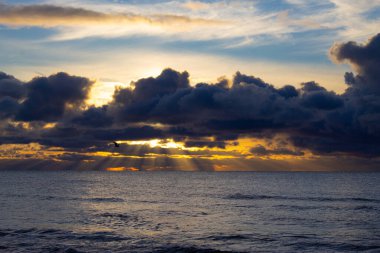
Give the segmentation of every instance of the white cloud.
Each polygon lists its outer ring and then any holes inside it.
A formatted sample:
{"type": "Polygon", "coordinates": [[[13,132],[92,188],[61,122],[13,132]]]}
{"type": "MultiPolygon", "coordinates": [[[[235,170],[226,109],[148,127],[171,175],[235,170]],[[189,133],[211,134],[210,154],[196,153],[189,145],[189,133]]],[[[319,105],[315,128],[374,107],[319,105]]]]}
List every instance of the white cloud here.
{"type": "MultiPolygon", "coordinates": [[[[356,39],[362,39],[378,32],[380,25],[379,20],[368,19],[363,14],[376,7],[380,7],[380,0],[323,0],[317,1],[285,0],[289,3],[295,5],[295,9],[273,11],[269,8],[262,10],[259,5],[268,2],[261,0],[249,1],[245,0],[210,2],[206,3],[201,1],[176,1],[144,3],[111,3],[103,1],[51,0],[40,3],[58,6],[71,9],[76,15],[64,16],[68,14],[43,12],[34,13],[29,10],[22,15],[11,15],[11,13],[26,7],[13,7],[12,11],[4,11],[5,5],[0,5],[4,15],[0,17],[0,24],[19,26],[29,26],[54,27],[58,33],[50,38],[56,40],[69,40],[90,37],[108,37],[149,36],[164,37],[171,40],[217,40],[243,38],[250,38],[243,41],[226,46],[229,47],[246,46],[250,40],[254,44],[259,41],[254,37],[267,36],[272,36],[275,42],[284,38],[290,34],[319,29],[324,29],[332,31],[336,34],[339,40],[356,39]]],[[[32,5],[31,8],[38,9],[42,5],[32,5]]]]}

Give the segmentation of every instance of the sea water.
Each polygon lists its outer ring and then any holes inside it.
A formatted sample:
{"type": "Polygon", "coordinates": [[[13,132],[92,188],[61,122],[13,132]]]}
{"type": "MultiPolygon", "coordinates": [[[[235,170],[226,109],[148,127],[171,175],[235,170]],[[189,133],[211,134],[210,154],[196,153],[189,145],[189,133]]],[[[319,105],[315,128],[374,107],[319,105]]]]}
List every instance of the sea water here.
{"type": "Polygon", "coordinates": [[[75,171],[46,172],[2,171],[0,175],[0,252],[187,252],[360,252],[380,252],[380,173],[271,173],[237,172],[214,173],[210,172],[82,172],[75,171]]]}

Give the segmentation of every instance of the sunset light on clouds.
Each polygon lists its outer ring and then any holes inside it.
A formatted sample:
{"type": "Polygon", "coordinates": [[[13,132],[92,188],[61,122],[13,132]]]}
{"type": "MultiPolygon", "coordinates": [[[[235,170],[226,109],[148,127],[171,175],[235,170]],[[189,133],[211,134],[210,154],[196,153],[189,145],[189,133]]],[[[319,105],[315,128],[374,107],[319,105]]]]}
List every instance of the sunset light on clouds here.
{"type": "Polygon", "coordinates": [[[380,96],[379,56],[380,38],[378,34],[380,2],[341,0],[307,1],[283,0],[277,1],[178,1],[25,1],[3,1],[0,5],[0,69],[4,71],[0,75],[0,168],[50,169],[71,168],[85,170],[207,170],[291,170],[329,171],[334,170],[378,170],[380,161],[378,101],[380,96]],[[114,141],[121,145],[115,148],[114,141]]]}

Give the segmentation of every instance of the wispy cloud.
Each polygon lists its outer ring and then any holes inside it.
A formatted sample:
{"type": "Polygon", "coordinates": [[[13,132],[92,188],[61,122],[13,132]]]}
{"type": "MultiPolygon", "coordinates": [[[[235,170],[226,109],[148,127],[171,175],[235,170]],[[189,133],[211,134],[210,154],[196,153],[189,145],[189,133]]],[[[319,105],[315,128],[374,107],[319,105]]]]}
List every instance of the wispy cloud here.
{"type": "MultiPolygon", "coordinates": [[[[336,31],[338,39],[359,39],[376,33],[379,26],[379,20],[366,17],[365,13],[380,5],[380,0],[369,1],[337,0],[311,1],[287,0],[288,4],[295,5],[296,11],[288,7],[273,10],[266,1],[217,1],[213,2],[193,1],[177,1],[142,3],[110,3],[99,1],[94,2],[82,1],[49,1],[44,4],[24,5],[0,5],[0,24],[8,26],[36,26],[56,29],[58,33],[52,38],[61,40],[78,39],[88,37],[115,37],[139,35],[158,36],[178,40],[219,40],[235,38],[253,38],[255,42],[260,43],[259,37],[264,35],[273,37],[275,42],[283,40],[290,34],[321,29],[336,31]]],[[[235,41],[231,47],[246,46],[247,39],[243,39],[240,43],[235,41]]]]}
{"type": "Polygon", "coordinates": [[[211,25],[220,24],[221,21],[203,19],[199,18],[191,18],[186,16],[174,15],[155,15],[147,16],[129,13],[106,13],[80,8],[66,7],[50,5],[28,5],[14,6],[1,4],[0,7],[0,23],[4,25],[15,26],[38,26],[45,27],[70,26],[104,25],[112,25],[116,24],[120,25],[124,25],[140,23],[149,25],[170,26],[195,25],[211,25]]]}
{"type": "Polygon", "coordinates": [[[34,26],[57,29],[59,33],[53,38],[62,40],[73,39],[78,39],[91,36],[110,37],[141,35],[170,36],[176,39],[201,40],[220,39],[264,35],[268,34],[279,37],[283,34],[294,32],[300,29],[278,21],[277,13],[269,13],[261,12],[253,2],[242,2],[238,1],[234,3],[220,3],[208,4],[200,2],[191,2],[181,3],[171,2],[164,4],[136,5],[117,5],[118,9],[113,5],[86,4],[70,5],[47,4],[41,5],[0,5],[0,24],[16,27],[34,26]],[[206,8],[209,4],[212,8],[206,8]],[[189,12],[189,8],[194,11],[189,12]]]}
{"type": "Polygon", "coordinates": [[[203,10],[211,7],[212,5],[208,3],[197,1],[189,1],[185,3],[182,5],[186,8],[194,11],[203,10]]]}

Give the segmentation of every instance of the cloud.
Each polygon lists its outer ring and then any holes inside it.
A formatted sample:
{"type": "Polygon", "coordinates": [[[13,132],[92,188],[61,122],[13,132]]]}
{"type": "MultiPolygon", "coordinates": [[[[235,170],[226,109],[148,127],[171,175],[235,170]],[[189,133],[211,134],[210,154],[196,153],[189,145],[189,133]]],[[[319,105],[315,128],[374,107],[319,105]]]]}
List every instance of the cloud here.
{"type": "MultiPolygon", "coordinates": [[[[139,1],[129,1],[121,3],[108,3],[96,1],[77,2],[46,1],[50,4],[0,4],[0,24],[12,27],[23,27],[36,26],[46,28],[53,28],[56,33],[47,39],[60,40],[68,40],[94,37],[149,36],[164,37],[171,40],[211,40],[222,48],[251,47],[264,44],[281,43],[299,33],[324,30],[335,34],[341,39],[361,39],[378,32],[379,21],[365,14],[380,6],[379,1],[330,0],[320,1],[307,1],[289,0],[296,10],[289,10],[287,5],[273,9],[273,2],[236,0],[238,1],[214,1],[210,2],[200,1],[162,1],[146,3],[139,1]]],[[[320,36],[312,38],[320,47],[332,42],[331,36],[320,36]]],[[[311,38],[307,36],[299,39],[310,42],[311,38]]]]}
{"type": "Polygon", "coordinates": [[[226,145],[227,144],[223,141],[219,141],[213,140],[215,141],[209,140],[210,141],[204,140],[187,140],[185,143],[185,147],[197,147],[202,148],[206,147],[209,148],[213,148],[217,147],[218,148],[225,149],[226,145]]]}
{"type": "Polygon", "coordinates": [[[296,151],[285,148],[268,149],[262,145],[258,145],[250,149],[250,152],[255,155],[260,156],[282,155],[299,156],[303,156],[305,152],[299,151],[296,150],[296,151]]]}
{"type": "Polygon", "coordinates": [[[2,97],[4,98],[0,98],[0,120],[3,119],[11,117],[16,113],[17,113],[20,107],[18,101],[11,97],[2,97]]]}
{"type": "Polygon", "coordinates": [[[20,105],[19,104],[19,100],[23,98],[26,93],[26,89],[22,82],[13,77],[2,72],[0,72],[0,120],[10,117],[16,113],[19,109],[20,105]]]}
{"type": "Polygon", "coordinates": [[[179,2],[172,1],[165,3],[160,2],[147,4],[133,3],[102,5],[98,3],[69,6],[70,2],[58,5],[47,4],[21,5],[12,5],[0,4],[0,24],[11,27],[27,27],[34,26],[46,28],[53,28],[58,32],[49,38],[55,40],[66,40],[79,39],[87,37],[115,37],[139,35],[147,36],[162,36],[176,40],[197,40],[234,39],[250,38],[241,42],[224,45],[225,48],[243,46],[253,42],[257,42],[259,38],[265,35],[277,38],[281,38],[283,34],[315,29],[300,22],[289,24],[278,21],[276,13],[268,13],[259,9],[255,3],[249,1],[223,2],[208,3],[197,1],[179,2]]]}
{"type": "MultiPolygon", "coordinates": [[[[277,88],[258,77],[247,75],[237,72],[232,80],[221,79],[215,83],[200,83],[191,87],[188,72],[179,72],[172,69],[164,69],[158,77],[142,78],[132,83],[130,87],[120,87],[116,89],[111,101],[107,105],[86,107],[84,103],[89,93],[92,83],[89,79],[60,73],[47,77],[38,77],[28,82],[24,83],[6,74],[1,74],[0,87],[1,128],[0,143],[38,143],[47,147],[62,147],[66,149],[84,152],[90,150],[110,150],[109,142],[116,140],[130,141],[134,140],[171,139],[182,142],[185,147],[227,150],[242,138],[248,138],[265,141],[269,146],[254,146],[250,151],[254,154],[269,156],[274,155],[286,155],[301,156],[308,153],[318,156],[380,158],[380,98],[378,76],[379,57],[378,50],[380,45],[379,34],[363,46],[352,42],[334,45],[330,51],[337,61],[348,61],[356,70],[358,75],[351,75],[348,88],[343,94],[337,94],[312,81],[303,83],[298,89],[291,85],[277,88]]],[[[228,153],[229,157],[236,157],[236,153],[228,153]]],[[[180,158],[187,154],[174,154],[180,158]]]]}
{"type": "Polygon", "coordinates": [[[316,108],[322,110],[332,110],[343,106],[344,102],[340,96],[333,92],[329,92],[318,84],[314,82],[308,82],[302,84],[301,91],[304,95],[301,102],[302,105],[309,108],[316,108]]]}
{"type": "Polygon", "coordinates": [[[352,41],[345,43],[336,43],[330,50],[330,55],[332,59],[338,62],[344,62],[346,61],[351,64],[354,69],[357,73],[357,75],[350,73],[346,73],[345,78],[348,85],[353,89],[359,90],[363,92],[380,94],[380,34],[378,34],[372,38],[365,44],[359,44],[352,41]]]}
{"type": "Polygon", "coordinates": [[[0,24],[11,26],[34,26],[50,28],[52,27],[67,26],[78,26],[82,27],[86,26],[103,25],[108,26],[116,25],[120,26],[140,24],[144,24],[150,26],[159,26],[174,27],[181,28],[178,26],[196,26],[221,24],[221,21],[211,20],[199,18],[191,18],[186,16],[176,15],[151,15],[147,16],[130,13],[116,13],[118,12],[109,13],[101,12],[88,9],[63,6],[49,5],[10,5],[0,4],[0,24]]]}
{"type": "Polygon", "coordinates": [[[197,11],[202,10],[209,8],[210,8],[210,4],[208,3],[197,1],[189,1],[183,4],[184,7],[193,11],[197,11]]]}
{"type": "Polygon", "coordinates": [[[18,80],[12,76],[5,74],[7,73],[0,72],[0,98],[8,97],[16,99],[20,99],[20,98],[24,97],[26,90],[22,82],[18,80]]]}
{"type": "Polygon", "coordinates": [[[110,126],[113,124],[113,118],[109,116],[106,114],[107,108],[107,106],[97,107],[93,106],[84,111],[81,115],[76,117],[72,119],[72,123],[79,125],[97,128],[105,127],[110,126]]]}
{"type": "Polygon", "coordinates": [[[89,79],[81,77],[71,76],[65,73],[58,73],[48,77],[39,77],[35,78],[26,84],[27,92],[27,97],[21,104],[21,108],[19,112],[16,116],[16,119],[20,121],[33,121],[37,120],[50,121],[55,121],[60,119],[67,110],[71,108],[74,109],[81,106],[87,98],[92,83],[89,79]]]}

